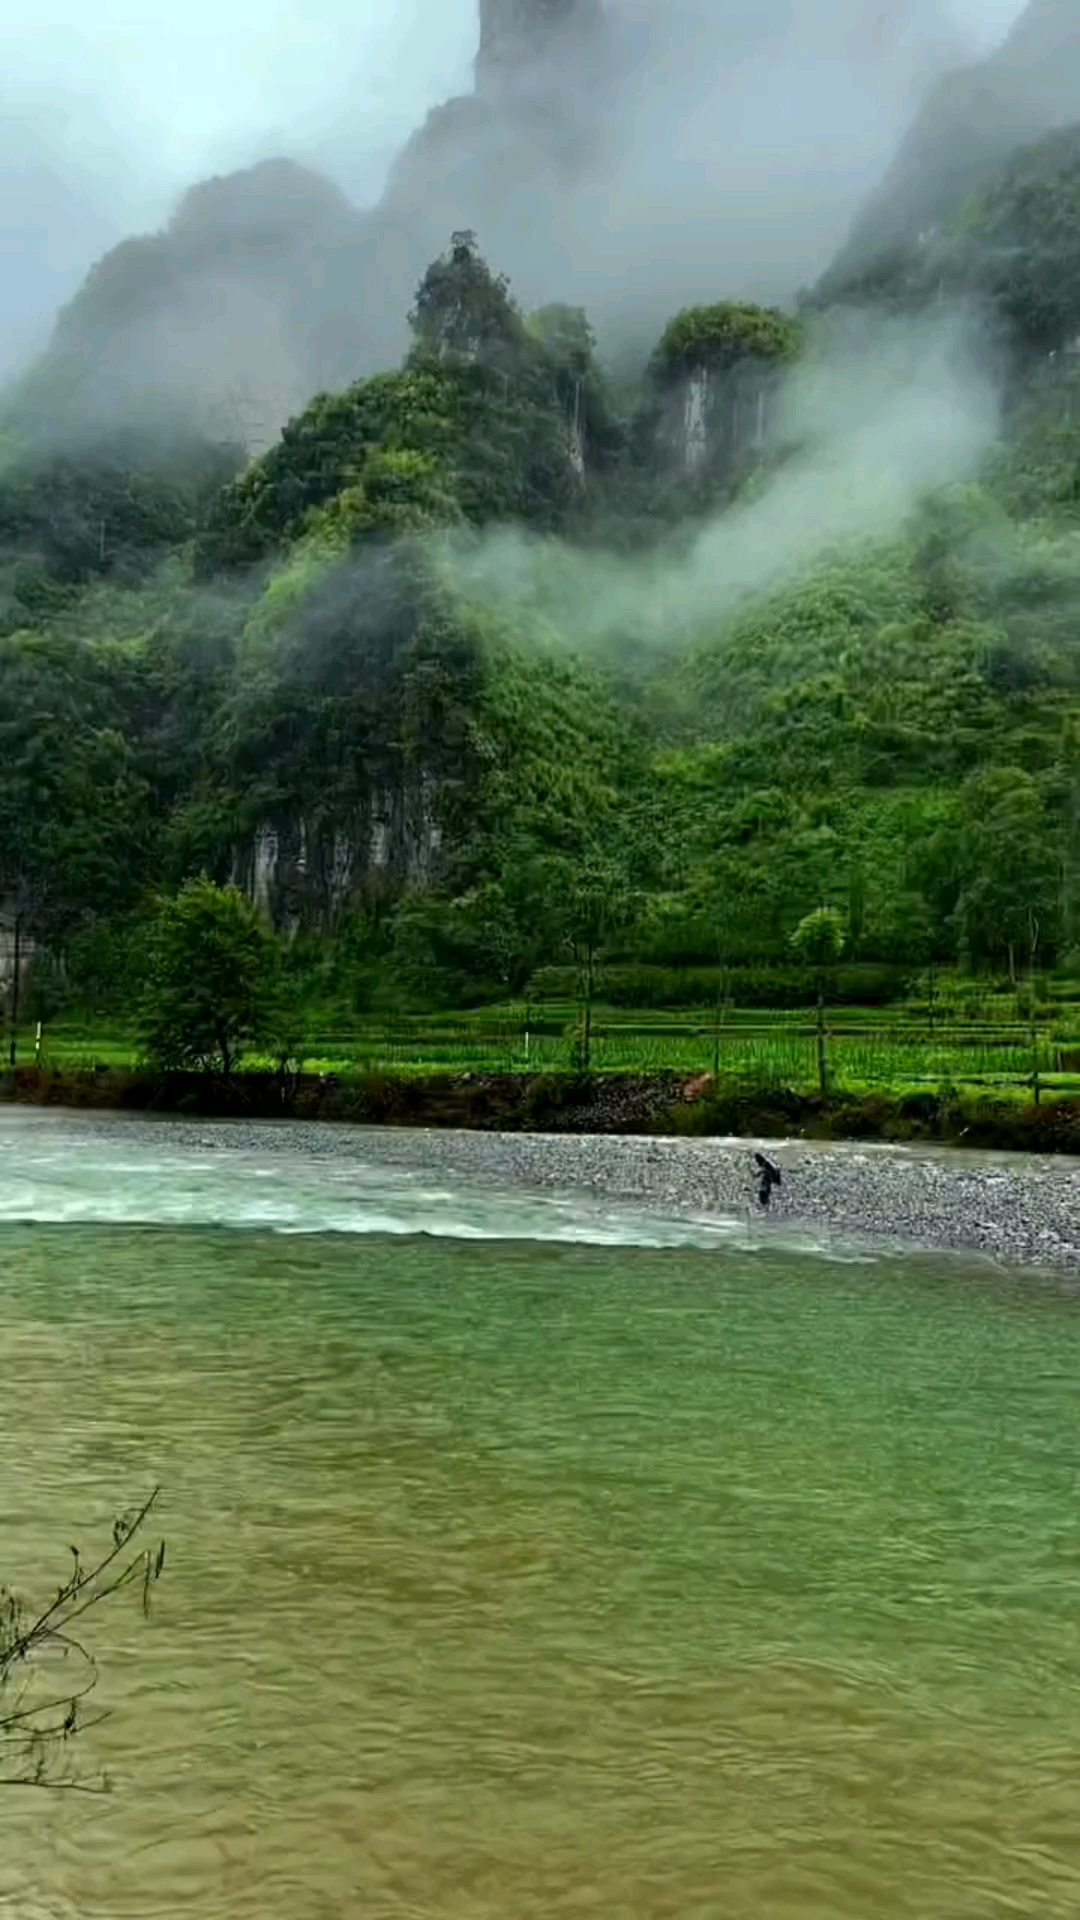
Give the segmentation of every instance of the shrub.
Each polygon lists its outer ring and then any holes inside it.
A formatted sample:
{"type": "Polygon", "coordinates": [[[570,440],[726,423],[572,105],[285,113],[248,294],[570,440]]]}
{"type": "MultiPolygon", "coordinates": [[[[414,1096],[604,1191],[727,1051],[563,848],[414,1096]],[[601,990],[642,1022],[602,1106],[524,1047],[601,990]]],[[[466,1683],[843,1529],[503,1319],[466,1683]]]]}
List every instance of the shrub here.
{"type": "Polygon", "coordinates": [[[169,1070],[221,1071],[228,1078],[246,1046],[270,1035],[280,1016],[276,943],[245,896],[235,887],[221,888],[205,877],[188,882],[177,896],[160,904],[155,928],[151,971],[143,1009],[143,1038],[150,1061],[169,1070]]]}

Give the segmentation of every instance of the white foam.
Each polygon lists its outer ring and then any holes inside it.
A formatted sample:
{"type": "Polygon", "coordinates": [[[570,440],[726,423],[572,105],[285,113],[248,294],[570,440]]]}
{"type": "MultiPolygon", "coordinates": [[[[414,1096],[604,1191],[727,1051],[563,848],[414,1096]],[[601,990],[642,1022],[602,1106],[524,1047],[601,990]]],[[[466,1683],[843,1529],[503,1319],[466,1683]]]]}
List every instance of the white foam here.
{"type": "Polygon", "coordinates": [[[466,1241],[504,1240],[653,1248],[709,1246],[746,1239],[746,1221],[723,1215],[684,1216],[627,1204],[431,1180],[431,1174],[385,1165],[358,1146],[334,1157],[254,1150],[223,1129],[216,1151],[157,1125],[125,1127],[121,1152],[114,1127],[68,1116],[9,1113],[0,1115],[0,1224],[154,1226],[258,1230],[286,1234],[420,1235],[466,1241]]]}

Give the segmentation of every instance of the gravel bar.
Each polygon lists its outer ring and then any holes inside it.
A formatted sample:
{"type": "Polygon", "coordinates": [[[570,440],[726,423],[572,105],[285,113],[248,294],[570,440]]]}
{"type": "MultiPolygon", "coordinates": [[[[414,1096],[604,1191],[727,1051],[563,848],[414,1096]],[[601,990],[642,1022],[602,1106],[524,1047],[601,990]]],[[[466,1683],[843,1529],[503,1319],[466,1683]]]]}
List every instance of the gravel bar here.
{"type": "Polygon", "coordinates": [[[317,1121],[215,1121],[28,1108],[19,1110],[19,1129],[46,1136],[56,1127],[115,1145],[120,1158],[134,1134],[144,1140],[162,1128],[178,1147],[227,1155],[233,1151],[362,1164],[367,1178],[382,1165],[472,1188],[585,1197],[677,1216],[741,1222],[754,1234],[811,1237],[816,1244],[952,1250],[1045,1268],[1080,1270],[1080,1158],[888,1144],[559,1134],[378,1127],[317,1121]],[[782,1182],[767,1211],[759,1208],[753,1154],[759,1146],[782,1169],[782,1182]]]}
{"type": "Polygon", "coordinates": [[[1004,1261],[1080,1268],[1080,1160],[859,1144],[490,1133],[366,1128],[347,1129],[356,1146],[358,1133],[375,1157],[400,1167],[437,1169],[473,1184],[495,1183],[527,1190],[573,1192],[685,1214],[750,1215],[765,1231],[823,1231],[838,1239],[982,1253],[1004,1261]],[[766,1215],[757,1204],[752,1152],[760,1146],[781,1169],[783,1178],[766,1215]]]}

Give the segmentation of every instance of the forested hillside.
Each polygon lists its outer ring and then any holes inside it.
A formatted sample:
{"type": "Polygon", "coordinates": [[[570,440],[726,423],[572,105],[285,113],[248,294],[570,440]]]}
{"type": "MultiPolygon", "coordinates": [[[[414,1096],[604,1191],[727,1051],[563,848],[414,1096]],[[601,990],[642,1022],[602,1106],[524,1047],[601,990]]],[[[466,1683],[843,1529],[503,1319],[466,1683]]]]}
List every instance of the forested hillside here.
{"type": "Polygon", "coordinates": [[[838,287],[826,285],[799,318],[732,302],[674,315],[646,366],[615,377],[598,356],[586,314],[560,306],[524,314],[471,235],[458,234],[418,287],[403,365],[315,399],[255,461],[227,442],[155,423],[35,434],[23,390],[5,433],[0,471],[0,898],[32,942],[42,1003],[106,1008],[137,991],[153,903],[198,873],[241,883],[324,994],[343,1004],[468,1001],[510,992],[587,946],[634,968],[643,993],[676,970],[790,968],[792,931],[817,907],[838,909],[849,962],[872,994],[933,960],[1003,970],[1063,963],[1080,945],[1080,655],[1075,641],[1080,570],[1080,387],[1071,345],[1080,328],[1080,134],[1069,130],[1015,156],[933,236],[841,290],[866,318],[977,314],[979,351],[1005,396],[1004,424],[970,471],[911,501],[872,537],[845,538],[842,523],[799,558],[730,592],[721,571],[686,613],[678,589],[702,530],[741,522],[803,470],[805,425],[786,397],[815,361],[838,287]],[[609,605],[600,640],[580,590],[522,595],[516,566],[558,583],[567,560],[609,605]],[[646,561],[671,585],[669,631],[634,619],[634,570],[646,561]],[[624,624],[615,585],[627,567],[624,624]]]}

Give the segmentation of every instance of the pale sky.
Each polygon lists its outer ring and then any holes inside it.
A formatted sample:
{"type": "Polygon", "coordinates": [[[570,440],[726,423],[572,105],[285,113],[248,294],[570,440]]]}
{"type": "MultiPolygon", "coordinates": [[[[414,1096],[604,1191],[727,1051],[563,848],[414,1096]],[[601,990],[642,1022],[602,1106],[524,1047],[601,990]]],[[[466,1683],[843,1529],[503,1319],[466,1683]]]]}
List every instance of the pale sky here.
{"type": "MultiPolygon", "coordinates": [[[[144,0],[43,0],[16,13],[15,0],[1,0],[4,54],[0,107],[68,99],[87,159],[93,140],[104,146],[110,127],[121,149],[133,144],[165,173],[186,180],[208,168],[248,157],[252,146],[304,146],[341,121],[351,122],[358,144],[391,149],[433,103],[466,86],[476,41],[476,0],[323,0],[317,9],[302,0],[186,0],[182,7],[150,8],[144,0]]],[[[943,0],[956,23],[983,49],[999,41],[1021,9],[1022,0],[943,0]]]]}
{"type": "Polygon", "coordinates": [[[988,49],[1000,41],[1023,9],[1023,0],[951,0],[949,11],[952,18],[981,48],[988,49]]]}
{"type": "Polygon", "coordinates": [[[90,263],[124,235],[159,228],[183,189],[197,178],[282,152],[328,169],[362,205],[377,199],[392,156],[432,104],[468,86],[476,36],[474,0],[322,0],[318,10],[300,0],[192,0],[162,10],[141,0],[46,0],[16,13],[17,0],[0,0],[0,381],[41,343],[58,305],[72,294],[90,263]]]}
{"type": "Polygon", "coordinates": [[[9,8],[13,17],[4,25],[0,109],[5,114],[42,103],[62,103],[72,117],[71,145],[87,160],[110,143],[152,156],[159,170],[186,181],[208,168],[233,163],[268,145],[302,146],[342,117],[353,120],[360,143],[394,146],[433,102],[467,85],[475,38],[475,0],[323,0],[318,10],[300,0],[185,0],[183,7],[149,8],[144,0],[50,0],[14,15],[14,0],[0,0],[0,19],[9,8]]]}

